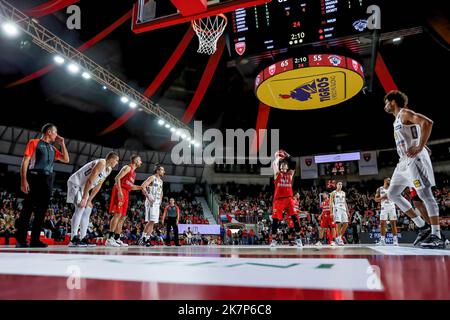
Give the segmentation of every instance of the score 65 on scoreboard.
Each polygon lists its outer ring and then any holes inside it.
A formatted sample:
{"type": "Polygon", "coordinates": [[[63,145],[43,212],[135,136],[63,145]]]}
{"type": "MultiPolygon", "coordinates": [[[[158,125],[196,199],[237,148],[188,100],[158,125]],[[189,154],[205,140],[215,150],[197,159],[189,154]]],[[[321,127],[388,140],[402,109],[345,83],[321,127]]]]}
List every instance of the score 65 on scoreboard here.
{"type": "Polygon", "coordinates": [[[258,54],[268,51],[293,48],[297,46],[358,34],[368,31],[367,24],[368,13],[366,13],[367,7],[374,1],[364,0],[273,0],[266,4],[233,11],[229,14],[228,35],[229,50],[232,57],[237,57],[258,54]]]}

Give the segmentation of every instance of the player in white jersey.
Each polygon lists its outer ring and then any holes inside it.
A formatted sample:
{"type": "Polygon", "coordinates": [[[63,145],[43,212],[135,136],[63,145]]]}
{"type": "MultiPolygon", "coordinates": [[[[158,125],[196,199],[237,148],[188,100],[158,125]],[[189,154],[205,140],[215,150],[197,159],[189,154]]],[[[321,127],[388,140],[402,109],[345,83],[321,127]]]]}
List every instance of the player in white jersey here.
{"type": "Polygon", "coordinates": [[[338,181],[336,185],[336,190],[331,193],[330,198],[330,210],[333,215],[336,225],[337,235],[336,239],[338,245],[343,245],[343,237],[345,233],[348,226],[348,220],[349,222],[348,213],[349,212],[346,200],[346,195],[344,191],[341,190],[343,185],[342,181],[338,181]]]}
{"type": "Polygon", "coordinates": [[[67,203],[71,203],[75,205],[75,211],[72,218],[71,227],[71,241],[69,244],[70,247],[79,246],[87,246],[88,244],[85,238],[88,227],[90,215],[92,211],[92,200],[98,192],[106,178],[108,177],[114,167],[118,164],[119,158],[118,154],[114,152],[109,152],[105,159],[97,159],[86,164],[76,172],[71,175],[67,183],[67,203]],[[80,237],[78,237],[78,230],[80,227],[80,237]]]}
{"type": "Polygon", "coordinates": [[[378,245],[386,245],[385,238],[387,226],[387,221],[389,220],[391,225],[393,237],[393,244],[397,246],[398,244],[397,232],[397,228],[396,224],[397,220],[396,208],[395,203],[388,198],[388,191],[390,184],[390,178],[385,178],[383,186],[377,189],[375,197],[375,201],[381,203],[380,222],[380,230],[381,236],[378,245]]]}
{"type": "Polygon", "coordinates": [[[384,98],[385,105],[384,110],[388,113],[393,114],[395,118],[394,125],[394,136],[398,153],[400,158],[396,168],[391,179],[391,184],[388,191],[388,198],[395,202],[398,207],[410,217],[419,229],[419,233],[415,243],[421,247],[426,248],[445,248],[445,243],[441,236],[439,221],[439,208],[433,194],[431,187],[435,185],[435,181],[434,174],[429,154],[425,148],[432,131],[433,121],[425,116],[411,110],[407,107],[408,103],[408,99],[406,95],[399,91],[391,91],[384,98]],[[431,224],[431,229],[420,216],[416,214],[411,205],[402,195],[403,190],[407,187],[414,187],[418,195],[423,201],[429,215],[431,224]]]}
{"type": "Polygon", "coordinates": [[[145,205],[145,220],[147,223],[145,227],[143,232],[142,237],[139,242],[140,245],[144,245],[151,246],[150,238],[153,231],[154,224],[159,222],[160,214],[160,209],[162,201],[163,195],[163,183],[162,178],[165,173],[164,167],[157,164],[154,170],[154,174],[146,179],[142,185],[143,194],[146,196],[145,205]]]}

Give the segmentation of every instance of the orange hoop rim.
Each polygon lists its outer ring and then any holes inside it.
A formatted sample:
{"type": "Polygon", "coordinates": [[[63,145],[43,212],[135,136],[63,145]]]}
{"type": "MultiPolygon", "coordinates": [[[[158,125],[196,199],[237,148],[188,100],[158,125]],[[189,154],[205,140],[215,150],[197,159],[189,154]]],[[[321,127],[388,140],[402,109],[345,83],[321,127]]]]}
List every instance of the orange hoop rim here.
{"type": "Polygon", "coordinates": [[[214,16],[218,17],[222,17],[220,18],[224,19],[225,23],[221,28],[214,30],[206,31],[201,28],[196,22],[198,20],[206,19],[212,17],[210,16],[199,19],[193,20],[191,22],[192,28],[193,26],[194,31],[204,33],[209,32],[213,32],[217,33],[219,32],[223,32],[228,23],[228,20],[226,16],[222,13],[221,13],[214,16]]]}

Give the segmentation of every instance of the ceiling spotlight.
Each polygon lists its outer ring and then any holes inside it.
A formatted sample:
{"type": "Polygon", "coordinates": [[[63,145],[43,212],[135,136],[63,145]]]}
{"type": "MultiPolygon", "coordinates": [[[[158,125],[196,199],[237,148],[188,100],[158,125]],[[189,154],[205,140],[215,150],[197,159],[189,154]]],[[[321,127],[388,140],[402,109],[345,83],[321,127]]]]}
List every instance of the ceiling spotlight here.
{"type": "Polygon", "coordinates": [[[165,121],[161,119],[159,121],[158,119],[158,123],[160,126],[164,125],[165,121]]]}
{"type": "Polygon", "coordinates": [[[197,141],[194,145],[196,147],[200,147],[200,145],[197,141]]]}
{"type": "Polygon", "coordinates": [[[165,128],[169,128],[168,129],[171,127],[168,123],[167,125],[166,123],[165,128]]]}
{"type": "Polygon", "coordinates": [[[76,73],[78,73],[80,68],[79,67],[79,66],[73,63],[71,63],[70,65],[69,63],[68,70],[68,71],[75,74],[76,73]]]}
{"type": "Polygon", "coordinates": [[[182,134],[181,137],[184,139],[186,139],[187,135],[186,137],[186,134],[182,134]]]}
{"type": "Polygon", "coordinates": [[[401,41],[403,39],[401,37],[397,37],[392,40],[394,43],[401,41]]]}
{"type": "Polygon", "coordinates": [[[14,37],[16,37],[19,33],[19,31],[16,25],[10,22],[5,22],[2,26],[2,28],[4,32],[7,36],[14,37]]]}
{"type": "Polygon", "coordinates": [[[133,101],[131,101],[129,105],[131,108],[136,108],[137,107],[137,103],[133,101]]]}
{"type": "Polygon", "coordinates": [[[55,62],[60,65],[64,63],[65,62],[64,58],[63,58],[60,56],[55,56],[54,59],[55,62]]]}
{"type": "Polygon", "coordinates": [[[188,142],[191,142],[191,138],[189,136],[187,139],[188,142]]]}
{"type": "Polygon", "coordinates": [[[181,134],[181,133],[178,129],[176,132],[177,137],[178,136],[182,135],[181,134]]]}
{"type": "Polygon", "coordinates": [[[82,75],[83,78],[86,79],[90,79],[91,77],[91,75],[89,73],[85,72],[83,72],[82,75]]]}
{"type": "Polygon", "coordinates": [[[190,142],[191,144],[195,144],[196,142],[193,138],[190,142]]]}
{"type": "Polygon", "coordinates": [[[124,96],[122,98],[121,96],[121,101],[122,103],[126,103],[130,100],[126,97],[124,96]]]}
{"type": "Polygon", "coordinates": [[[175,132],[176,129],[172,127],[173,128],[170,128],[171,133],[172,132],[175,132]]]}

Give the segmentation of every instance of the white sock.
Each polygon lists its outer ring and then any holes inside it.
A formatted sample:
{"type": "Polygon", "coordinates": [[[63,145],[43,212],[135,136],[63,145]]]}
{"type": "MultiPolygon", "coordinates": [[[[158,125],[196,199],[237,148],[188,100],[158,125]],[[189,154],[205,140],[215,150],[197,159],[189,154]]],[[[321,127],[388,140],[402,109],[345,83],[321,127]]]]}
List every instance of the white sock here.
{"type": "Polygon", "coordinates": [[[146,240],[148,236],[145,232],[142,234],[142,238],[145,240],[146,240]]]}
{"type": "Polygon", "coordinates": [[[381,240],[384,241],[385,240],[385,236],[381,236],[381,240]]]}
{"type": "Polygon", "coordinates": [[[77,206],[75,207],[75,211],[72,218],[71,229],[72,234],[71,235],[71,239],[78,235],[78,231],[85,208],[81,208],[77,206]]]}
{"type": "Polygon", "coordinates": [[[412,220],[416,225],[417,226],[420,228],[424,226],[425,225],[425,221],[419,216],[414,217],[416,218],[412,218],[412,220]]]}
{"type": "Polygon", "coordinates": [[[440,227],[440,225],[431,225],[431,234],[432,234],[440,238],[441,238],[440,227]]]}
{"type": "Polygon", "coordinates": [[[397,240],[397,235],[394,235],[393,238],[395,240],[397,240]]]}
{"type": "Polygon", "coordinates": [[[93,209],[87,206],[84,211],[83,214],[81,221],[80,234],[80,238],[83,239],[86,237],[87,231],[89,224],[90,215],[93,209]]]}

